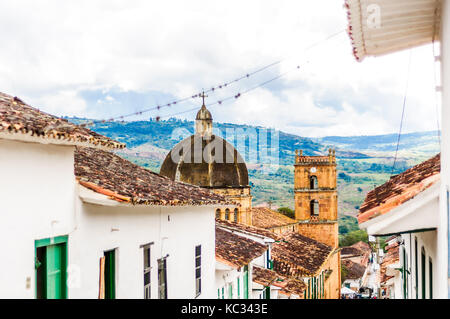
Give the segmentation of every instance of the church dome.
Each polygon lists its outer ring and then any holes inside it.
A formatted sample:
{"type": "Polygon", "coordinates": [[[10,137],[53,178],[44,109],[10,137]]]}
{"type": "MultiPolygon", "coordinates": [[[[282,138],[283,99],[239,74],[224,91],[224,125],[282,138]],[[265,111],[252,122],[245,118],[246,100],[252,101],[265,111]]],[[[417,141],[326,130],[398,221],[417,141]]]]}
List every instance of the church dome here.
{"type": "MultiPolygon", "coordinates": [[[[200,134],[195,134],[185,139],[176,145],[169,153],[166,157],[161,167],[160,174],[168,177],[173,180],[179,181],[204,187],[217,188],[229,188],[248,187],[249,182],[247,168],[243,159],[239,153],[230,143],[218,136],[212,134],[209,138],[205,138],[200,134]]],[[[202,112],[203,106],[199,114],[211,117],[210,111],[202,112]]]]}
{"type": "Polygon", "coordinates": [[[201,108],[198,112],[196,116],[196,120],[208,120],[213,121],[212,116],[210,112],[206,107],[204,104],[203,104],[201,108]]]}

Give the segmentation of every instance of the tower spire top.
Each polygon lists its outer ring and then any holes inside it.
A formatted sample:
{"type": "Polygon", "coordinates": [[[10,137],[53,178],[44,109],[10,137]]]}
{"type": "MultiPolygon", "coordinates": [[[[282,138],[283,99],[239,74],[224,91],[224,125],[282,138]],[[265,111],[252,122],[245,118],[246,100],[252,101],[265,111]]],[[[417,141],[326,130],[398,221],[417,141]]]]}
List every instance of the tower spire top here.
{"type": "Polygon", "coordinates": [[[202,98],[202,106],[198,112],[196,118],[196,133],[198,133],[204,136],[210,136],[212,133],[212,116],[208,109],[206,108],[205,103],[205,97],[208,97],[207,96],[204,91],[198,96],[202,98]]]}
{"type": "Polygon", "coordinates": [[[202,99],[202,106],[205,106],[205,97],[207,97],[209,96],[205,94],[204,89],[200,95],[199,93],[199,97],[203,98],[202,99]]]}

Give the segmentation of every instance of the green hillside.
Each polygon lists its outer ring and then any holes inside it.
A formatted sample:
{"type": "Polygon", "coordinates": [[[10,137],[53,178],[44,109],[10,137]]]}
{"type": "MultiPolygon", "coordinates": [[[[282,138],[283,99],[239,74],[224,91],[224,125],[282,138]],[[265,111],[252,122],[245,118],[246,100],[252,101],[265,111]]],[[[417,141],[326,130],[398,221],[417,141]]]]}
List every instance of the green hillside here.
{"type": "MultiPolygon", "coordinates": [[[[402,137],[398,158],[394,169],[392,168],[397,138],[395,134],[375,136],[338,137],[338,136],[310,139],[279,131],[279,164],[269,164],[259,159],[250,152],[246,160],[252,187],[253,205],[257,205],[270,203],[273,207],[294,207],[293,181],[294,177],[294,157],[296,149],[302,149],[305,155],[313,155],[326,154],[329,147],[335,147],[337,157],[340,230],[342,234],[358,229],[355,216],[368,191],[388,180],[392,173],[397,174],[439,152],[435,131],[406,134],[402,137]],[[272,171],[263,170],[267,165],[271,165],[272,171]]],[[[120,151],[120,155],[155,172],[159,172],[160,166],[169,150],[179,141],[193,133],[194,122],[176,119],[157,121],[151,119],[150,121],[119,122],[97,123],[90,128],[99,133],[127,144],[127,149],[120,151]]],[[[240,130],[256,130],[262,128],[248,125],[240,125],[228,123],[214,123],[215,134],[223,136],[227,129],[240,130]]],[[[86,119],[70,118],[75,123],[85,123],[86,119]]]]}

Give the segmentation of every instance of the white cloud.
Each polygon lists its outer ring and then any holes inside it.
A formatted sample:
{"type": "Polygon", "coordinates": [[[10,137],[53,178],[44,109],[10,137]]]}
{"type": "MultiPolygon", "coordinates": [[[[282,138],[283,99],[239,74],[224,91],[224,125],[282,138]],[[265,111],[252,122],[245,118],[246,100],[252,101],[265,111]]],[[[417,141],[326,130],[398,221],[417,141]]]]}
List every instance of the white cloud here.
{"type": "MultiPolygon", "coordinates": [[[[287,70],[308,59],[309,63],[298,72],[293,72],[280,81],[254,91],[232,103],[212,108],[214,119],[223,122],[237,122],[270,126],[293,133],[309,136],[388,133],[398,131],[409,53],[403,52],[379,58],[368,58],[362,63],[356,63],[351,53],[350,41],[344,33],[305,53],[304,48],[346,27],[346,14],[342,7],[343,1],[330,0],[308,1],[231,0],[227,1],[71,1],[9,1],[0,2],[0,36],[4,45],[0,51],[0,91],[27,98],[30,103],[55,114],[79,115],[109,118],[108,108],[98,108],[81,98],[80,92],[87,90],[101,90],[104,94],[103,103],[112,88],[146,94],[157,92],[178,97],[188,96],[201,89],[229,80],[284,57],[289,58],[279,65],[252,79],[242,81],[217,95],[222,97],[245,89],[287,70]]],[[[413,52],[405,131],[436,129],[431,48],[417,48],[413,52]]],[[[122,104],[124,113],[135,110],[137,106],[122,104]]],[[[176,107],[174,113],[192,107],[192,103],[176,107]]],[[[211,93],[208,101],[215,101],[216,95],[211,93]]]]}

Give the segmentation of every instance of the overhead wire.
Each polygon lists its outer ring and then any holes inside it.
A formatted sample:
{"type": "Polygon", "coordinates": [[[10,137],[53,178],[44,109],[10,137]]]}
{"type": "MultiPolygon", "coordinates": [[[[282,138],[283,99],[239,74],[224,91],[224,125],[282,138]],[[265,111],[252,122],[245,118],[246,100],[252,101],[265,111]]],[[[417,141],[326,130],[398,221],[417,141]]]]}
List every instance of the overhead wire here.
{"type": "MultiPolygon", "coordinates": [[[[222,89],[228,88],[232,84],[236,83],[244,79],[248,79],[254,75],[281,63],[291,58],[290,56],[285,58],[281,59],[263,66],[251,72],[245,73],[245,74],[234,79],[211,87],[198,93],[179,99],[173,100],[167,103],[161,104],[147,108],[142,109],[137,111],[116,116],[113,116],[106,119],[92,120],[78,125],[85,126],[93,125],[99,123],[110,122],[116,120],[123,120],[128,117],[141,115],[148,112],[156,110],[158,111],[163,108],[173,106],[198,97],[203,93],[207,93],[222,89]]],[[[341,30],[339,31],[327,36],[326,38],[320,40],[305,48],[304,51],[307,51],[337,36],[346,30],[341,30]]],[[[284,76],[284,73],[274,78],[268,79],[267,83],[274,81],[280,77],[284,76]]],[[[255,89],[256,87],[245,91],[245,93],[249,92],[255,89]]],[[[231,97],[225,99],[221,101],[217,101],[219,104],[227,99],[231,99],[231,97]]],[[[239,93],[238,97],[244,93],[239,93]]]]}
{"type": "Polygon", "coordinates": [[[409,85],[410,75],[411,64],[412,52],[411,49],[409,52],[409,56],[406,79],[405,90],[403,98],[402,112],[401,117],[399,131],[397,141],[396,149],[395,153],[394,160],[391,172],[391,176],[393,176],[398,154],[399,147],[400,141],[403,125],[404,118],[406,105],[408,89],[409,85]]]}

